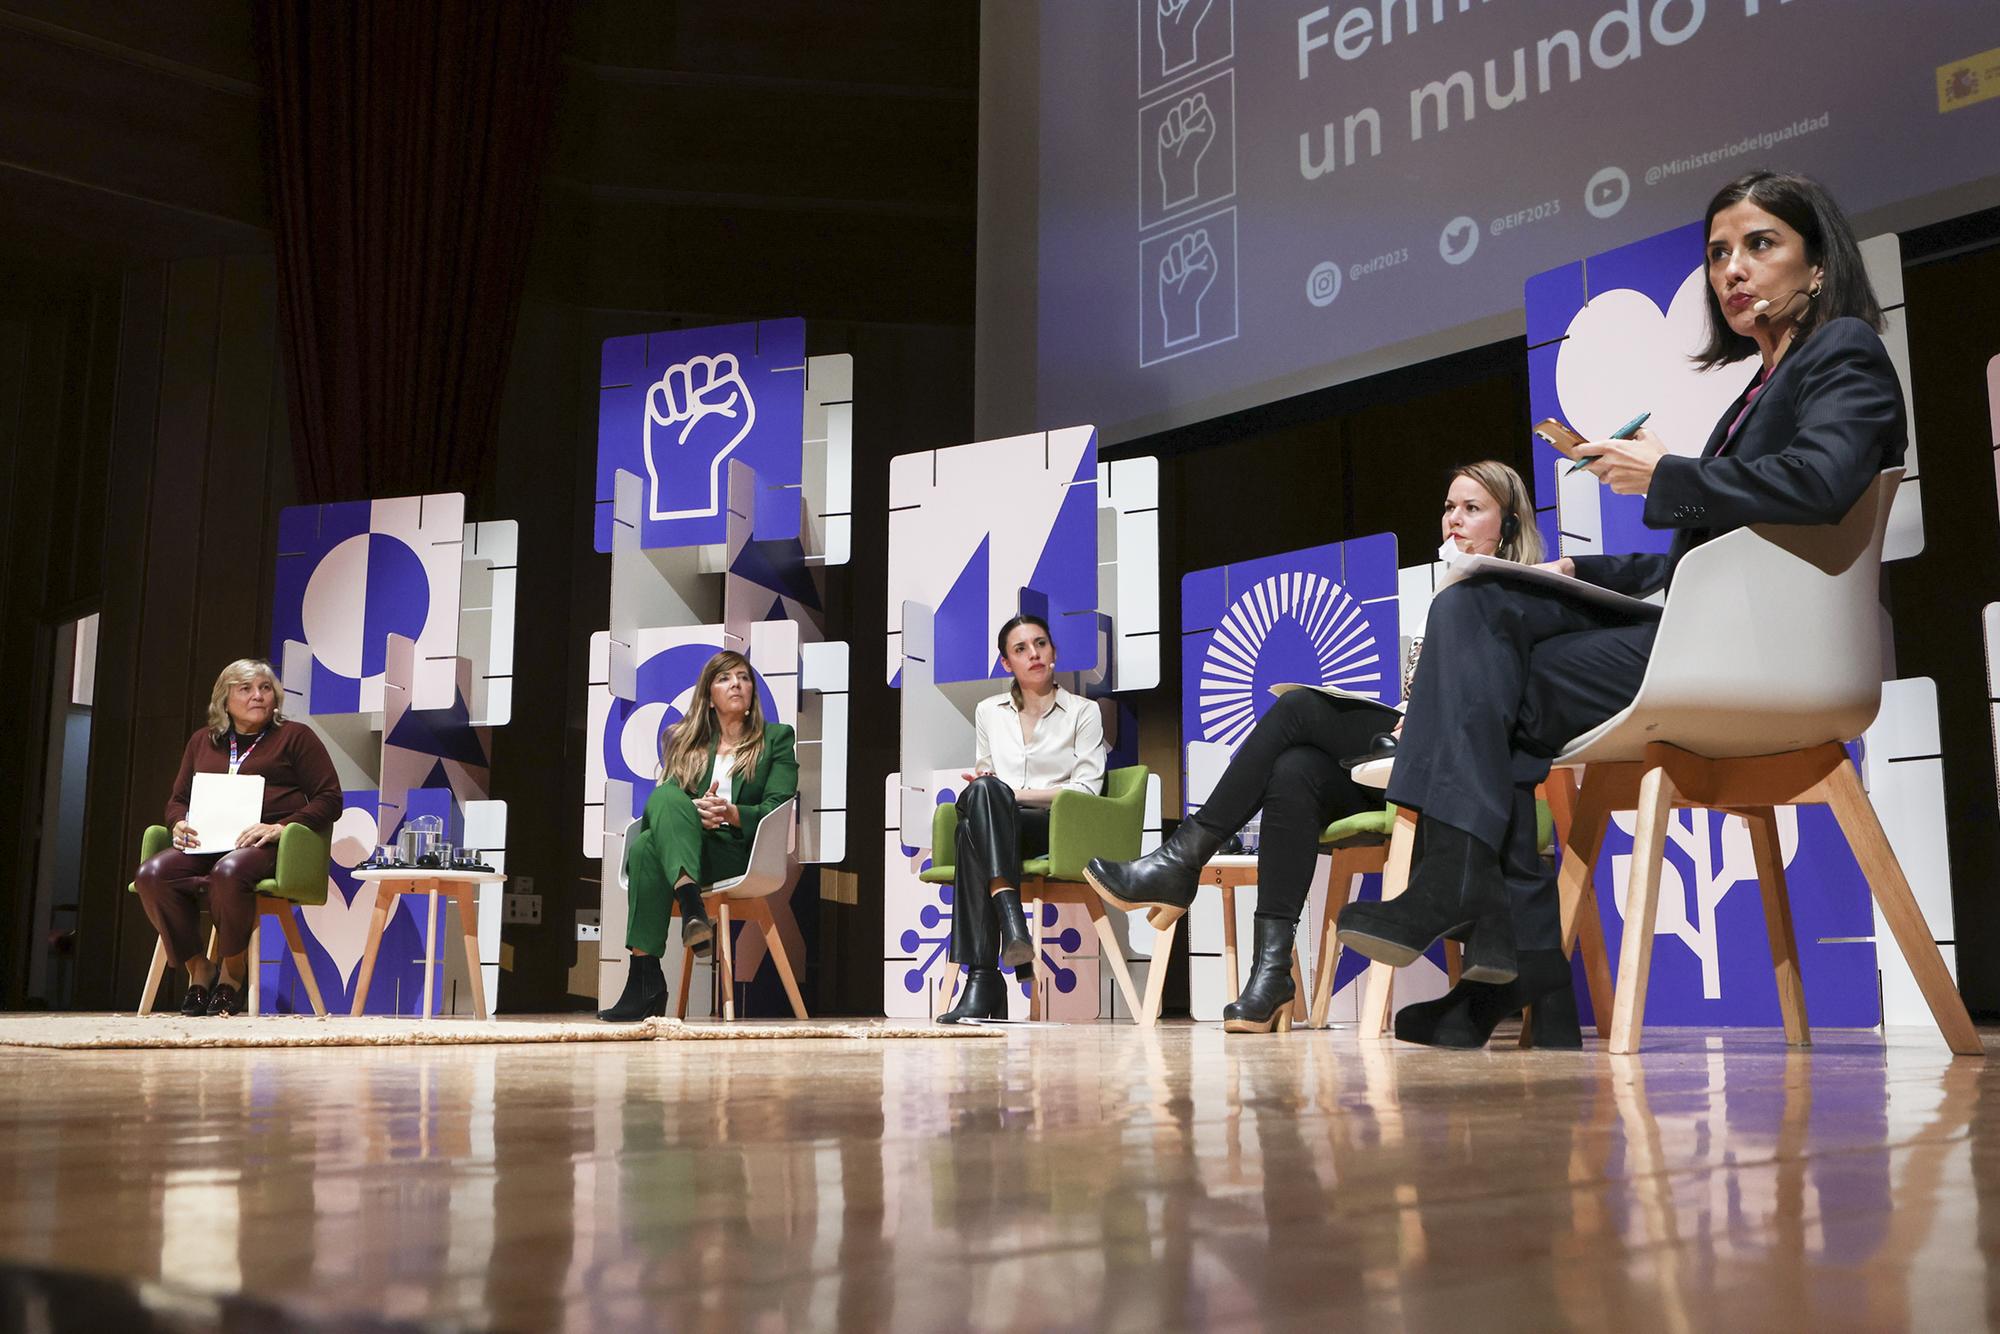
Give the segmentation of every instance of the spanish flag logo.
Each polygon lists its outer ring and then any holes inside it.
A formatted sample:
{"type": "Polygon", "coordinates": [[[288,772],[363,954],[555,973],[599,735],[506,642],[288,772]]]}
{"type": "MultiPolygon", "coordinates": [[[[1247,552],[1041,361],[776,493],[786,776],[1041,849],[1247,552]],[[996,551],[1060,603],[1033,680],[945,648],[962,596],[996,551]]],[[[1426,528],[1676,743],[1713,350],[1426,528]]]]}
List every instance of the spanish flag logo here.
{"type": "Polygon", "coordinates": [[[1939,67],[1937,71],[1937,89],[1940,114],[2000,96],[2000,47],[1939,67]]]}

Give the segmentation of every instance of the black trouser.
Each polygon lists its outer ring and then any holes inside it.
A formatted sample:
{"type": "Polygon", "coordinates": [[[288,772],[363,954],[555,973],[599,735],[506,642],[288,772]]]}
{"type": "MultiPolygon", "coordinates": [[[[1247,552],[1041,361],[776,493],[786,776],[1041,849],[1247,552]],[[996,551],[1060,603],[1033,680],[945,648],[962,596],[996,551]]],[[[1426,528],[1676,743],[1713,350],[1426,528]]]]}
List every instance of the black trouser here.
{"type": "Polygon", "coordinates": [[[1540,850],[1534,782],[1513,785],[1510,797],[1510,817],[1501,851],[1503,875],[1508,889],[1518,949],[1559,949],[1561,945],[1560,899],[1553,864],[1543,860],[1540,850]]]}
{"type": "Polygon", "coordinates": [[[1386,709],[1358,702],[1338,701],[1314,691],[1298,690],[1282,695],[1262,717],[1238,749],[1206,802],[1191,819],[1219,839],[1234,835],[1261,808],[1263,812],[1258,860],[1258,914],[1298,920],[1315,874],[1320,835],[1331,821],[1384,805],[1381,792],[1357,784],[1338,760],[1365,752],[1372,737],[1395,726],[1395,715],[1386,709]]]}
{"type": "Polygon", "coordinates": [[[1000,778],[988,774],[972,781],[958,799],[952,923],[948,959],[963,966],[998,967],[1000,945],[998,919],[990,892],[995,878],[1011,888],[1020,888],[1023,859],[1043,855],[1048,849],[1049,809],[1022,807],[1016,802],[1013,789],[1000,778]]]}
{"type": "Polygon", "coordinates": [[[1539,783],[1567,744],[1631,703],[1642,680],[1658,626],[1526,585],[1482,577],[1449,587],[1433,601],[1388,792],[1389,799],[1470,834],[1490,846],[1505,851],[1521,808],[1518,786],[1539,783]]]}

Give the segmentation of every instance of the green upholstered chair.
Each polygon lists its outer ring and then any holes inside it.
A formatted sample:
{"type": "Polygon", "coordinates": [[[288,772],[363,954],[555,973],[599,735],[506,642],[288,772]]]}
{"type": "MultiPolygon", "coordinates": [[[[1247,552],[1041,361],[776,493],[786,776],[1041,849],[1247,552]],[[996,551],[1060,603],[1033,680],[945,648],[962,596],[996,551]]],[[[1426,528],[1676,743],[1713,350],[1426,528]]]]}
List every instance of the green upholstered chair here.
{"type": "MultiPolygon", "coordinates": [[[[1168,956],[1177,924],[1160,932],[1145,998],[1139,997],[1101,899],[1082,878],[1083,867],[1094,857],[1128,861],[1140,855],[1144,823],[1144,803],[1149,769],[1141,764],[1108,772],[1103,796],[1070,791],[1058,792],[1051,806],[1049,854],[1024,861],[1020,894],[1034,931],[1039,932],[1040,904],[1046,902],[1084,907],[1100,940],[1102,961],[1109,965],[1125,1002],[1140,1026],[1149,1028],[1157,1021],[1168,956]]],[[[955,806],[944,803],[933,812],[932,866],[919,875],[923,881],[938,884],[953,883],[957,816],[955,806]]],[[[1046,1012],[1046,985],[1039,947],[1034,958],[1036,1014],[1046,1012]]]]}
{"type": "MultiPolygon", "coordinates": [[[[274,876],[258,883],[258,924],[253,930],[248,951],[251,962],[246,970],[248,1013],[260,1014],[261,990],[261,935],[263,915],[272,913],[279,918],[288,946],[315,1013],[324,1018],[326,1010],[298,928],[297,907],[322,905],[327,901],[330,838],[304,825],[293,822],[282,827],[274,876]]],[[[157,942],[137,1014],[143,1016],[151,1012],[166,966],[164,942],[157,942]]],[[[166,826],[152,825],[142,835],[140,865],[169,848],[172,835],[166,826]]],[[[136,884],[128,884],[128,892],[136,892],[136,884]]],[[[214,933],[212,929],[210,951],[214,950],[214,933]]]]}

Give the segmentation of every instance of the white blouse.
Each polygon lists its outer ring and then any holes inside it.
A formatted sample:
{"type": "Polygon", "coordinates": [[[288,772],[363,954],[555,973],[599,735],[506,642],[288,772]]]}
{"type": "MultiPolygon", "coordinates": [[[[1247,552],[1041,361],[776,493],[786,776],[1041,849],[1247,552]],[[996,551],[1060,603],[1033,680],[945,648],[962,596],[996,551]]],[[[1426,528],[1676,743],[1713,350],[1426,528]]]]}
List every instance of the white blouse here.
{"type": "Polygon", "coordinates": [[[991,772],[1016,790],[1064,788],[1095,795],[1102,792],[1107,750],[1100,711],[1096,704],[1057,686],[1056,697],[1037,724],[1032,742],[1023,742],[1020,716],[1011,691],[980,701],[975,713],[977,769],[991,772]]]}

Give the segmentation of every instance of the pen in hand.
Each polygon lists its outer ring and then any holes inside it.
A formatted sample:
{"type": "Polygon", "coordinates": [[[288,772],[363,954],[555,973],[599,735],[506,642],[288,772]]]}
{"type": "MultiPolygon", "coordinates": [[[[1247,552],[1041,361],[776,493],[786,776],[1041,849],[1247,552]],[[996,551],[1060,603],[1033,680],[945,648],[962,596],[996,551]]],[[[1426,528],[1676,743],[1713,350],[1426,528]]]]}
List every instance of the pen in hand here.
{"type": "MultiPolygon", "coordinates": [[[[1650,412],[1643,412],[1636,417],[1610,434],[1609,440],[1626,440],[1632,438],[1637,432],[1650,418],[1650,412]]],[[[1578,459],[1564,475],[1569,476],[1586,469],[1595,460],[1595,456],[1578,459]]]]}

